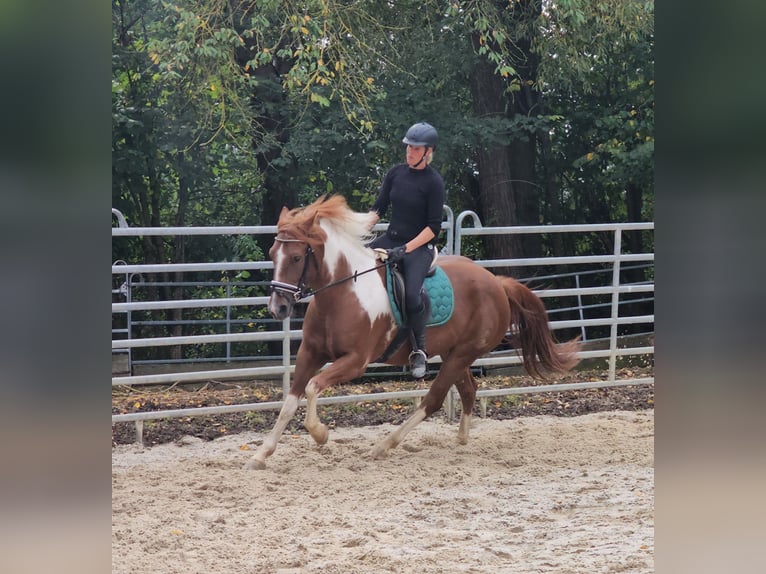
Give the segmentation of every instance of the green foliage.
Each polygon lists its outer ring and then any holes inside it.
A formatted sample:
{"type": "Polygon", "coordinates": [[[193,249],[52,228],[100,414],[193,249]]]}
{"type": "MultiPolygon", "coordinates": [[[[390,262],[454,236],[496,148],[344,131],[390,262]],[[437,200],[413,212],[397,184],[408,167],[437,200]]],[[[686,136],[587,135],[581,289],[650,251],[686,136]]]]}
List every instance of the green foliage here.
{"type": "Polygon", "coordinates": [[[592,65],[585,77],[590,93],[573,94],[562,92],[551,92],[550,105],[566,115],[566,120],[554,131],[560,155],[555,168],[560,174],[560,186],[569,199],[567,221],[623,221],[628,219],[626,194],[629,190],[642,196],[642,214],[633,214],[632,219],[653,220],[654,101],[653,38],[648,26],[644,31],[634,29],[630,34],[620,32],[611,36],[610,49],[592,60],[592,65]]]}
{"type": "Polygon", "coordinates": [[[194,30],[202,26],[200,16],[174,5],[150,0],[131,2],[115,2],[113,37],[113,205],[123,212],[131,225],[222,224],[253,223],[251,217],[257,214],[259,172],[252,169],[251,135],[244,128],[251,120],[247,102],[250,93],[234,70],[232,50],[240,44],[232,30],[224,28],[214,30],[211,37],[199,42],[194,30]],[[243,210],[243,203],[252,209],[243,210]]]}
{"type": "Polygon", "coordinates": [[[539,39],[537,50],[544,55],[540,62],[539,81],[546,85],[555,86],[564,91],[588,94],[595,89],[600,89],[603,78],[596,69],[605,65],[619,67],[620,63],[615,59],[618,53],[631,46],[644,44],[654,33],[654,1],[620,0],[559,0],[554,3],[546,3],[541,16],[541,27],[544,32],[539,39]]]}
{"type": "MultiPolygon", "coordinates": [[[[478,208],[477,151],[528,141],[537,146],[535,189],[553,191],[539,198],[542,222],[601,221],[626,218],[626,188],[641,189],[645,219],[653,217],[653,3],[630,0],[563,0],[554,4],[539,0],[403,1],[394,4],[369,0],[242,1],[204,0],[116,0],[113,4],[113,206],[122,210],[132,225],[194,225],[275,223],[261,220],[266,203],[279,201],[281,192],[304,203],[324,193],[342,192],[357,210],[370,206],[386,168],[403,160],[401,138],[409,124],[423,120],[433,123],[441,134],[434,164],[447,181],[447,202],[456,211],[478,208]],[[500,80],[501,97],[507,109],[534,90],[538,98],[527,114],[475,115],[472,73],[484,61],[500,80]]],[[[114,258],[165,260],[176,246],[172,239],[153,246],[134,239],[115,242],[114,258]]],[[[233,246],[194,240],[185,246],[186,257],[208,259],[233,246]]]]}
{"type": "MultiPolygon", "coordinates": [[[[517,221],[518,204],[492,205],[479,176],[481,154],[492,151],[524,176],[511,172],[508,179],[521,179],[535,218],[547,223],[653,220],[654,95],[653,2],[630,0],[404,0],[395,2],[331,0],[113,0],[112,150],[113,166],[112,206],[122,210],[131,226],[271,225],[283,204],[306,203],[325,193],[342,193],[356,210],[369,208],[387,168],[404,160],[401,138],[414,121],[429,121],[441,134],[433,164],[445,178],[448,204],[455,212],[484,208],[498,212],[500,221],[517,221]],[[491,101],[492,113],[478,112],[481,98],[491,101]],[[523,166],[518,152],[528,153],[523,166]]],[[[115,238],[112,256],[127,262],[263,260],[265,245],[260,237],[115,238]]],[[[243,271],[218,277],[183,275],[183,279],[200,285],[163,296],[201,297],[265,295],[262,274],[243,271]]],[[[555,234],[542,239],[541,254],[610,253],[607,234],[565,237],[555,234]]],[[[242,330],[263,329],[263,322],[247,308],[236,307],[227,316],[242,330]]],[[[493,256],[483,238],[469,237],[463,251],[476,259],[493,256]]],[[[183,347],[188,356],[221,356],[221,346],[183,347]]],[[[226,309],[200,309],[197,319],[225,321],[226,309]]],[[[631,246],[650,249],[651,234],[634,234],[631,246]]],[[[237,354],[257,353],[262,347],[253,343],[237,348],[237,354]]],[[[170,313],[157,313],[152,319],[173,319],[170,313]]]]}

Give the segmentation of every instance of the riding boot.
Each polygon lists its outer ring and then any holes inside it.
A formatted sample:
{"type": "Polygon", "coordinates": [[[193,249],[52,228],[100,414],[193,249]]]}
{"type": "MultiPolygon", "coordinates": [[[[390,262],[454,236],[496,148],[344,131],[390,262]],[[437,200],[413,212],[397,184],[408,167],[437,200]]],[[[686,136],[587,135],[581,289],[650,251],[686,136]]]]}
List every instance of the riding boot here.
{"type": "Polygon", "coordinates": [[[426,359],[427,361],[425,338],[425,333],[427,318],[427,309],[424,304],[420,311],[410,314],[409,319],[409,324],[413,333],[415,344],[415,348],[410,355],[410,367],[413,378],[420,379],[424,377],[426,373],[426,359]]]}

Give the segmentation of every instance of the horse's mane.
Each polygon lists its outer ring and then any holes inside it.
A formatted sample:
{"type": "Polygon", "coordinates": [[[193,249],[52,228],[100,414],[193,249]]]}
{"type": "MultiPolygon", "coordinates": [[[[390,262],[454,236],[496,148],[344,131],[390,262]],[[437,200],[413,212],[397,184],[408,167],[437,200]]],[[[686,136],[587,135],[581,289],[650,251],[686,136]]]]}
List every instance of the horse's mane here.
{"type": "Polygon", "coordinates": [[[359,213],[352,210],[343,196],[337,195],[328,196],[324,195],[306,207],[292,209],[281,217],[277,227],[281,229],[287,225],[299,227],[308,237],[315,236],[319,231],[313,227],[323,221],[332,226],[335,231],[353,241],[365,243],[373,237],[371,230],[374,218],[368,213],[359,213]]]}

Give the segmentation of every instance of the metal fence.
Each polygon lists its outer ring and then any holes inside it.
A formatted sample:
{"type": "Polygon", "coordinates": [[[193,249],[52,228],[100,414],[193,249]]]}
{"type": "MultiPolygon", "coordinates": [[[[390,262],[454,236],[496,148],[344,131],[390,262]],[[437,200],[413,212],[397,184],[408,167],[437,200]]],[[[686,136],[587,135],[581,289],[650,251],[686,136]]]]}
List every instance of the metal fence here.
{"type": "MultiPolygon", "coordinates": [[[[164,363],[166,372],[134,375],[131,367],[127,376],[112,376],[112,386],[128,385],[165,384],[213,380],[281,378],[283,393],[287,393],[292,371],[292,343],[301,339],[301,329],[289,319],[276,323],[266,316],[267,296],[232,296],[232,288],[264,287],[267,281],[235,282],[209,282],[222,287],[215,296],[148,300],[145,291],[140,298],[133,296],[145,287],[173,286],[180,289],[186,286],[205,287],[205,281],[181,282],[144,281],[155,274],[252,272],[270,275],[273,266],[270,261],[172,262],[164,264],[133,264],[120,260],[111,265],[114,286],[112,350],[127,355],[131,366],[133,350],[217,344],[225,345],[224,368],[193,370],[194,361],[187,360],[183,369],[170,359],[155,361],[164,363]],[[136,324],[149,329],[153,321],[135,319],[137,314],[168,310],[213,310],[225,312],[224,318],[177,321],[176,325],[220,325],[226,328],[224,333],[137,337],[134,332],[136,324]],[[262,357],[232,357],[231,344],[271,342],[281,348],[281,353],[263,366],[226,367],[230,362],[263,363],[262,357]],[[231,319],[232,311],[243,307],[256,319],[231,319]],[[250,331],[232,333],[234,325],[252,327],[250,331]]],[[[647,333],[653,330],[653,253],[623,253],[623,236],[625,232],[653,233],[654,223],[624,223],[503,227],[484,227],[475,212],[465,211],[454,218],[451,210],[446,206],[442,226],[447,240],[441,252],[461,254],[467,237],[493,235],[575,233],[583,234],[604,233],[611,235],[612,253],[583,256],[490,260],[476,260],[478,264],[491,269],[501,267],[540,269],[561,268],[561,273],[533,276],[534,283],[560,283],[565,279],[574,283],[574,287],[533,289],[548,305],[553,331],[574,330],[587,340],[588,329],[608,330],[608,348],[580,351],[581,359],[607,359],[609,379],[602,381],[478,390],[483,411],[489,397],[517,394],[645,384],[653,383],[653,377],[616,380],[617,358],[636,355],[654,355],[653,345],[619,348],[618,337],[621,328],[644,326],[647,333]],[[621,280],[625,270],[643,268],[648,279],[632,283],[621,280]],[[642,301],[652,309],[650,314],[632,314],[624,311],[642,301]],[[575,315],[571,319],[553,320],[557,315],[575,315]],[[581,281],[590,276],[590,286],[582,286],[581,281]],[[595,318],[587,318],[596,309],[601,310],[595,318]]],[[[169,236],[198,236],[275,235],[277,226],[184,227],[145,228],[129,226],[120,211],[113,209],[112,213],[119,226],[112,228],[112,237],[169,236]]],[[[119,414],[112,415],[112,422],[135,421],[138,426],[143,420],[277,409],[281,408],[282,400],[258,403],[119,414]]],[[[318,399],[320,404],[389,400],[420,397],[428,391],[421,389],[387,393],[326,397],[318,399]]],[[[476,360],[473,367],[483,369],[520,365],[520,359],[514,351],[496,351],[476,360]]],[[[455,401],[453,388],[446,403],[448,415],[452,417],[455,401]]],[[[429,359],[429,368],[437,368],[441,358],[437,356],[429,359]]],[[[369,372],[379,371],[385,365],[371,364],[369,372]]],[[[385,230],[386,224],[377,224],[375,230],[385,230]]],[[[165,327],[173,322],[160,321],[165,327]]]]}

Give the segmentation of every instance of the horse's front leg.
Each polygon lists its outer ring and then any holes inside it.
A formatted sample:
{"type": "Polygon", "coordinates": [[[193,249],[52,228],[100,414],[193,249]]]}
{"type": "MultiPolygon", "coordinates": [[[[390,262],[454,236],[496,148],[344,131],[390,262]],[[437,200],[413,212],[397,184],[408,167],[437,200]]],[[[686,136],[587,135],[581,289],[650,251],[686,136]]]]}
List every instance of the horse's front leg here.
{"type": "Polygon", "coordinates": [[[244,468],[250,470],[262,470],[266,468],[265,459],[272,455],[276,448],[279,439],[297,410],[299,399],[298,395],[292,394],[292,388],[290,393],[286,398],[281,409],[277,420],[273,428],[248,462],[246,463],[244,468]]]}
{"type": "Polygon", "coordinates": [[[347,354],[332,363],[328,368],[314,376],[309,382],[305,391],[307,401],[306,414],[304,426],[317,444],[322,445],[328,441],[329,433],[327,426],[320,421],[317,408],[319,394],[325,389],[336,384],[351,380],[364,374],[368,362],[361,356],[354,354],[347,354]]]}
{"type": "Polygon", "coordinates": [[[324,364],[324,360],[307,351],[302,346],[299,350],[296,360],[296,369],[289,393],[285,399],[277,420],[273,428],[251,458],[245,465],[245,469],[262,470],[266,468],[265,460],[275,452],[279,439],[297,410],[299,403],[299,399],[303,396],[307,382],[310,376],[314,373],[324,364]]]}
{"type": "Polygon", "coordinates": [[[318,415],[317,404],[317,400],[322,388],[313,378],[306,387],[306,394],[307,404],[304,425],[307,430],[317,444],[322,445],[327,442],[329,435],[329,431],[326,425],[321,422],[318,415]]]}

